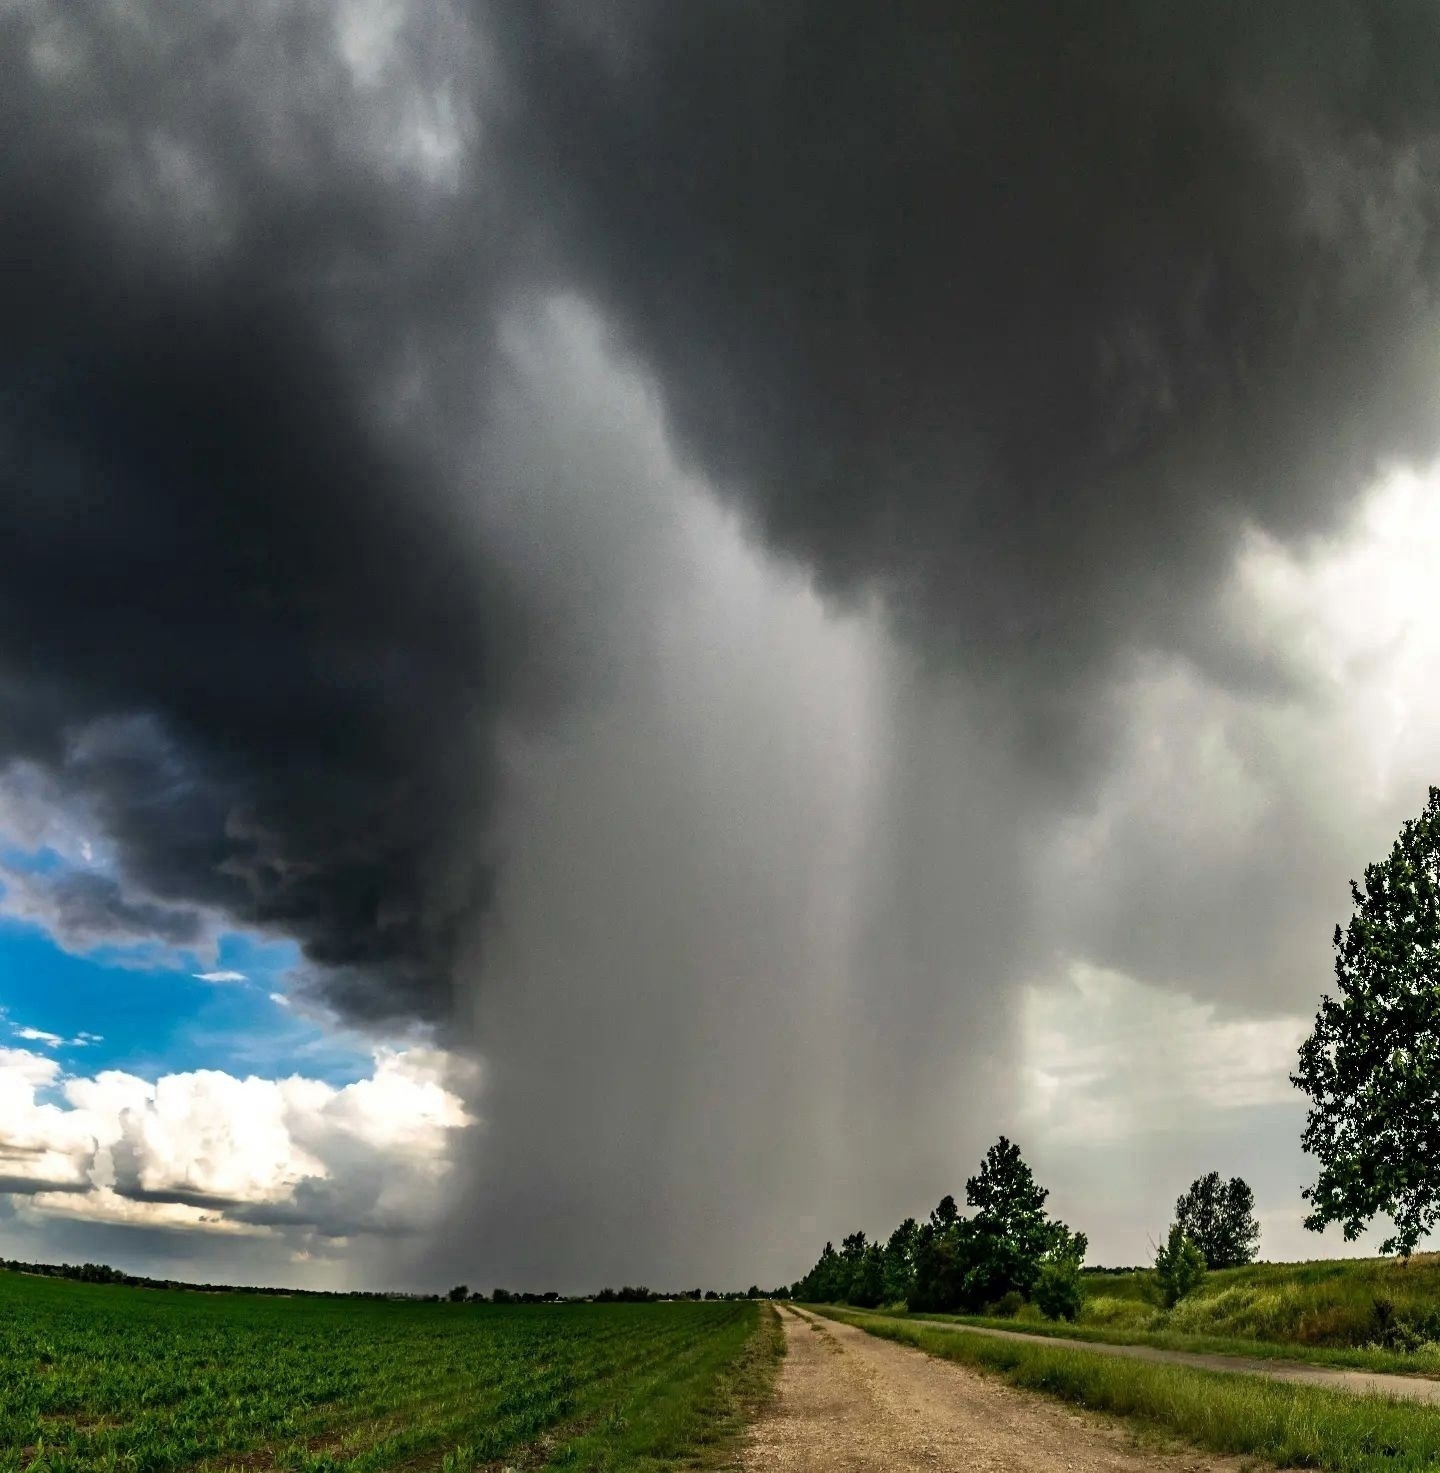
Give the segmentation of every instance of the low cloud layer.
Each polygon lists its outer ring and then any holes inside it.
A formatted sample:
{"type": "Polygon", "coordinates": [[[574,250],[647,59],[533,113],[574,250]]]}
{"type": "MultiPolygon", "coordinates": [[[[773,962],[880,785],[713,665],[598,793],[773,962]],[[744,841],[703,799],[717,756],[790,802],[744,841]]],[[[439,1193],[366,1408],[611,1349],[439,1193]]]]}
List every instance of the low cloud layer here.
{"type": "Polygon", "coordinates": [[[683,448],[748,508],[767,542],[798,554],[835,589],[882,587],[914,637],[1000,690],[1045,773],[1073,774],[1106,707],[1097,686],[1118,654],[1154,646],[1206,662],[1229,683],[1275,682],[1264,652],[1217,636],[1207,616],[1238,534],[1250,525],[1287,538],[1327,526],[1387,459],[1435,452],[1440,18],[1382,3],[1284,4],[1256,13],[1215,6],[952,5],[915,0],[897,7],[801,3],[776,14],[722,4],[628,6],[584,14],[566,3],[531,7],[497,28],[514,83],[500,122],[562,261],[606,305],[638,359],[653,371],[683,448]]]}

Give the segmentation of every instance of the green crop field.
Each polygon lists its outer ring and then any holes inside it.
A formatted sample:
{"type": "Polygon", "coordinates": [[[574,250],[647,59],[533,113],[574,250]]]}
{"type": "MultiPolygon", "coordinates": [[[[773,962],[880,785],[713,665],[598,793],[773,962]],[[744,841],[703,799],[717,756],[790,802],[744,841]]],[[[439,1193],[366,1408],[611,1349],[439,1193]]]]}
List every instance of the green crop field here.
{"type": "Polygon", "coordinates": [[[700,1465],[735,1437],[747,1409],[767,1388],[779,1347],[774,1311],[752,1302],[510,1306],[222,1295],[85,1284],[0,1272],[0,1471],[79,1473],[83,1470],[282,1469],[303,1473],[419,1468],[455,1473],[524,1451],[524,1466],[624,1470],[700,1465]]]}

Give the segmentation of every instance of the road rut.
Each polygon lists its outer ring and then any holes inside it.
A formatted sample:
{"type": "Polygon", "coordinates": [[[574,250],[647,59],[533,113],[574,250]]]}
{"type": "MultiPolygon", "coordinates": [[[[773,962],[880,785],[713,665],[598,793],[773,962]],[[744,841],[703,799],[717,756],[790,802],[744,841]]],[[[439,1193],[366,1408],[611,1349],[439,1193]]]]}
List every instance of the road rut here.
{"type": "Polygon", "coordinates": [[[1201,1453],[1156,1453],[1139,1448],[1125,1430],[956,1365],[836,1322],[812,1319],[788,1307],[781,1310],[788,1347],[774,1406],[751,1427],[740,1465],[751,1473],[856,1473],[866,1470],[985,1473],[1046,1469],[1081,1473],[1236,1473],[1241,1463],[1201,1453]]]}

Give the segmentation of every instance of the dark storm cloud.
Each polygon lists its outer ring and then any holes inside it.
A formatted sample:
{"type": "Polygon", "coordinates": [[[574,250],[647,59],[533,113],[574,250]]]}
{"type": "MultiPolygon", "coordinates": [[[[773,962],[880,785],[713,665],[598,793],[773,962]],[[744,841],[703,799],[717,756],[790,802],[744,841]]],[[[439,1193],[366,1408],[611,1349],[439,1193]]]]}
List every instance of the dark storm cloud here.
{"type": "Polygon", "coordinates": [[[1266,672],[1211,633],[1203,608],[1242,521],[1293,534],[1321,524],[1382,458],[1432,449],[1436,132],[1440,117],[1440,19],[1423,6],[900,5],[638,4],[402,12],[383,88],[345,59],[345,24],[380,26],[364,9],[310,4],[279,12],[152,4],[138,26],[87,8],[9,16],[4,31],[3,165],[5,574],[0,591],[0,752],[39,765],[114,841],[126,905],[205,910],[298,938],[331,1000],[360,1017],[446,1016],[457,935],[484,904],[490,876],[476,854],[494,780],[487,754],[525,636],[492,568],[444,510],[470,466],[460,412],[481,402],[499,296],[576,285],[602,303],[659,385],[680,445],[748,507],[769,543],[798,554],[839,591],[879,584],[912,632],[1007,692],[1042,755],[1084,750],[1092,679],[1118,650],[1159,642],[1251,679],[1266,672]],[[443,101],[455,130],[426,174],[416,111],[443,101]],[[400,432],[386,405],[408,383],[431,439],[400,432]]]}
{"type": "MultiPolygon", "coordinates": [[[[1246,523],[1292,541],[1329,524],[1383,461],[1435,450],[1440,14],[1423,4],[863,4],[551,0],[533,5],[33,5],[0,25],[0,767],[22,832],[103,839],[99,876],[15,876],[11,898],[81,945],[131,928],[179,943],[228,922],[299,940],[314,988],[351,1019],[447,1022],[489,1051],[481,1161],[444,1260],[533,1276],[724,1272],[741,1257],[789,1273],[795,1222],[843,1210],[880,1227],[963,1181],[1010,1088],[1014,986],[1045,948],[1117,950],[1104,922],[1038,926],[1028,845],[1046,817],[1089,800],[1122,658],[1146,646],[1190,657],[1219,685],[1273,692],[1286,667],[1227,627],[1211,603],[1246,523]],[[560,673],[573,719],[523,731],[506,772],[509,866],[491,874],[498,748],[560,673]],[[666,441],[802,574],[743,557],[666,441]],[[876,591],[929,665],[922,672],[836,603],[876,591]],[[836,599],[823,611],[804,602],[809,570],[836,599]]],[[[327,1204],[245,1208],[255,1223],[369,1224],[373,1177],[361,1168],[327,1204]]],[[[1189,933],[1157,921],[1122,959],[1149,976],[1189,933]]],[[[1165,901],[1195,893],[1191,857],[1165,901]]],[[[1155,849],[1175,853],[1162,798],[1155,849]]]]}
{"type": "MultiPolygon", "coordinates": [[[[479,1036],[492,1048],[481,1159],[454,1223],[446,1261],[546,1284],[545,1275],[795,1273],[794,1233],[884,1228],[958,1186],[996,1130],[1019,1118],[1018,986],[1116,939],[1066,905],[1083,888],[1057,876],[1049,822],[1095,801],[1130,654],[1159,647],[1245,697],[1295,693],[1291,651],[1235,631],[1219,602],[1241,528],[1255,523],[1290,541],[1332,525],[1387,458],[1428,455],[1436,432],[1437,19],[1427,9],[1387,6],[642,4],[549,4],[488,12],[505,80],[487,136],[510,203],[544,226],[546,282],[580,289],[654,391],[676,449],[747,514],[765,547],[790,555],[842,598],[879,589],[932,675],[859,697],[884,734],[862,758],[875,783],[868,801],[822,756],[831,727],[855,721],[810,670],[796,669],[781,710],[750,717],[748,672],[717,673],[721,633],[679,670],[642,654],[647,636],[675,649],[685,618],[653,594],[654,626],[613,646],[625,695],[546,777],[501,883],[499,958],[478,1000],[479,1036]],[[838,832],[858,835],[849,877],[831,874],[838,832]],[[703,734],[659,736],[692,707],[704,712],[703,734]],[[721,837],[732,822],[744,836],[732,870],[721,837]],[[776,753],[746,754],[757,724],[776,753]]],[[[608,518],[644,477],[606,469],[620,414],[593,428],[573,390],[533,418],[569,426],[581,448],[541,446],[534,499],[583,465],[608,518]]],[[[1143,981],[1207,986],[1180,886],[1138,922],[1128,890],[1094,879],[1157,966],[1143,981]]],[[[1262,875],[1245,912],[1207,910],[1216,934],[1255,963],[1295,948],[1264,911],[1274,876],[1262,875]]],[[[1324,847],[1323,823],[1278,824],[1273,849],[1324,847]]],[[[1250,965],[1245,1004],[1295,996],[1250,965]]],[[[586,564],[587,584],[637,583],[613,560],[586,564]]],[[[1164,838],[1171,809],[1159,793],[1153,827],[1164,838]]]]}
{"type": "Polygon", "coordinates": [[[1077,740],[1093,684],[1119,650],[1155,644],[1187,652],[1235,683],[1274,682],[1276,671],[1211,631],[1205,605],[1245,520],[1288,536],[1325,524],[1385,458],[1427,454],[1437,446],[1435,356],[1440,90],[1440,12],[1420,4],[930,3],[556,4],[501,9],[513,91],[503,137],[570,270],[604,301],[657,379],[683,446],[750,507],[768,542],[801,555],[840,591],[878,582],[927,645],[1008,690],[1048,762],[1077,740]]]}
{"type": "Polygon", "coordinates": [[[154,1203],[172,1203],[210,1209],[226,1209],[242,1206],[244,1200],[225,1195],[197,1191],[178,1186],[154,1189],[120,1183],[115,1189],[117,1195],[131,1201],[154,1203]]]}
{"type": "Polygon", "coordinates": [[[0,864],[6,913],[41,925],[69,948],[90,949],[103,945],[155,941],[174,947],[193,946],[205,937],[205,919],[197,910],[169,908],[127,897],[118,881],[111,876],[85,871],[66,871],[54,874],[34,874],[0,864]]]}
{"type": "MultiPolygon", "coordinates": [[[[226,20],[219,9],[153,6],[141,16],[11,14],[0,33],[5,151],[0,170],[0,481],[0,764],[22,762],[114,845],[119,875],[11,876],[25,910],[83,945],[146,929],[173,944],[196,939],[199,911],[300,941],[317,989],[351,1017],[442,1020],[449,1014],[456,930],[486,901],[490,876],[472,841],[491,800],[490,732],[522,626],[491,564],[460,532],[441,503],[436,463],[383,414],[389,361],[424,324],[446,230],[429,217],[426,190],[361,158],[326,7],[299,7],[285,24],[226,20]]],[[[472,299],[478,267],[447,296],[451,312],[472,299]]]]}
{"type": "MultiPolygon", "coordinates": [[[[137,1203],[176,1204],[214,1212],[220,1221],[307,1235],[312,1233],[323,1239],[341,1239],[360,1233],[384,1239],[413,1235],[421,1230],[419,1225],[396,1210],[387,1215],[376,1207],[374,1183],[363,1173],[352,1183],[337,1184],[309,1179],[295,1185],[291,1200],[258,1203],[222,1194],[204,1192],[177,1185],[148,1188],[133,1183],[117,1182],[115,1195],[137,1203]]],[[[47,1183],[31,1183],[25,1187],[7,1188],[21,1193],[57,1190],[47,1183]]],[[[90,1190],[90,1183],[59,1188],[77,1193],[90,1190]]]]}
{"type": "Polygon", "coordinates": [[[362,1233],[381,1240],[417,1236],[432,1230],[433,1223],[420,1223],[401,1209],[386,1210],[376,1204],[374,1185],[363,1168],[349,1181],[339,1183],[309,1179],[296,1184],[291,1201],[226,1205],[225,1218],[253,1226],[315,1234],[321,1239],[337,1240],[362,1233]]]}
{"type": "Polygon", "coordinates": [[[27,1176],[10,1176],[0,1173],[0,1194],[31,1195],[46,1192],[59,1192],[77,1194],[90,1190],[90,1182],[78,1183],[71,1181],[51,1182],[27,1176]]]}

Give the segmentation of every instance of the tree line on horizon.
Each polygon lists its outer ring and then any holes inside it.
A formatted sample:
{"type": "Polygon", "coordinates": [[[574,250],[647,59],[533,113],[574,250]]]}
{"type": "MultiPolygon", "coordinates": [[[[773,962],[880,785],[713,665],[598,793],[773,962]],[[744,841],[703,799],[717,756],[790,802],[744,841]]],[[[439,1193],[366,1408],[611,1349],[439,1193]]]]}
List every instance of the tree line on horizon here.
{"type": "MultiPolygon", "coordinates": [[[[846,1303],[863,1309],[898,1303],[918,1312],[959,1312],[1007,1317],[1031,1302],[1048,1318],[1074,1320],[1080,1312],[1087,1237],[1046,1214],[1047,1189],[1039,1185],[1017,1146],[1002,1135],[986,1154],[978,1173],[966,1181],[966,1204],[975,1211],[963,1216],[953,1196],[946,1195],[923,1222],[905,1218],[882,1244],[859,1230],[844,1237],[838,1250],[828,1241],[811,1271],[790,1286],[790,1297],[803,1302],[846,1303]]],[[[1165,1243],[1157,1251],[1156,1272],[1161,1294],[1170,1304],[1196,1285],[1207,1268],[1229,1267],[1253,1261],[1260,1237],[1251,1188],[1237,1176],[1227,1183],[1214,1171],[1196,1180],[1176,1202],[1176,1218],[1165,1243]]]]}
{"type": "Polygon", "coordinates": [[[743,1291],[721,1291],[697,1288],[674,1291],[654,1291],[644,1286],[625,1286],[618,1290],[607,1286],[593,1293],[563,1295],[551,1290],[545,1293],[519,1292],[496,1288],[489,1297],[482,1291],[471,1291],[466,1284],[458,1284],[451,1289],[446,1297],[452,1303],[532,1304],[540,1303],[643,1303],[686,1301],[732,1301],[790,1297],[786,1286],[767,1292],[754,1285],[743,1291]]]}
{"type": "Polygon", "coordinates": [[[240,1285],[164,1279],[132,1274],[104,1263],[57,1264],[0,1258],[0,1270],[38,1277],[55,1278],[94,1284],[104,1284],[160,1290],[200,1292],[210,1294],[253,1294],[280,1297],[312,1297],[431,1301],[438,1301],[440,1296],[398,1291],[356,1289],[341,1290],[292,1287],[276,1285],[240,1285]]]}
{"type": "Polygon", "coordinates": [[[605,1287],[593,1293],[564,1295],[556,1291],[518,1291],[497,1287],[488,1295],[459,1283],[445,1294],[361,1289],[339,1290],[260,1285],[211,1284],[134,1275],[104,1263],[56,1264],[0,1258],[0,1270],[40,1277],[56,1278],[85,1283],[192,1292],[256,1294],[280,1297],[320,1297],[436,1303],[489,1303],[500,1305],[579,1303],[646,1303],[688,1300],[722,1302],[789,1297],[788,1286],[766,1291],[753,1284],[746,1290],[689,1289],[674,1291],[654,1291],[644,1286],[605,1287]]]}

